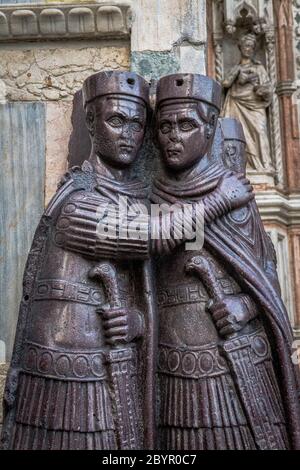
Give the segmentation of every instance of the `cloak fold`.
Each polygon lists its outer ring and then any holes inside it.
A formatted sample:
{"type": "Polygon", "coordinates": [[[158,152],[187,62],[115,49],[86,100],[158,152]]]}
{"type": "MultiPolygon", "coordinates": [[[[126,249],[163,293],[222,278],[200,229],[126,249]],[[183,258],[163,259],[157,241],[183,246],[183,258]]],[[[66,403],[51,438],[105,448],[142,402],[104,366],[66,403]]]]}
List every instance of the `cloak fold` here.
{"type": "MultiPolygon", "coordinates": [[[[245,292],[252,297],[261,312],[262,319],[268,327],[268,334],[272,347],[273,356],[276,360],[274,364],[276,369],[286,416],[286,422],[291,442],[291,448],[300,450],[300,408],[299,401],[300,379],[298,367],[291,362],[293,334],[286,310],[279,293],[272,284],[264,270],[263,260],[258,261],[254,253],[247,247],[236,231],[232,234],[228,229],[228,225],[232,223],[226,215],[205,227],[204,240],[205,248],[217,256],[226,266],[230,266],[230,273],[245,292]]],[[[219,178],[224,172],[224,168],[216,162],[199,174],[175,183],[166,178],[158,180],[153,186],[152,200],[156,203],[167,203],[174,204],[177,200],[193,201],[198,200],[217,186],[219,178]]],[[[257,215],[257,229],[261,231],[261,235],[266,239],[267,235],[264,230],[255,202],[251,201],[248,207],[255,206],[254,215],[257,215]]]]}
{"type": "MultiPolygon", "coordinates": [[[[92,384],[67,382],[50,379],[52,395],[47,397],[43,378],[34,378],[25,384],[23,368],[26,333],[36,286],[43,263],[47,241],[51,233],[51,229],[63,204],[75,191],[97,191],[108,197],[112,202],[117,203],[119,194],[139,199],[145,198],[148,193],[147,187],[138,181],[116,182],[105,177],[96,177],[89,162],[84,162],[82,168],[75,167],[69,171],[45,211],[37,228],[27,262],[23,280],[23,295],[20,307],[14,349],[10,368],[7,379],[4,397],[4,418],[2,438],[2,447],[8,449],[15,441],[15,447],[26,448],[96,448],[114,448],[115,440],[113,429],[114,423],[106,423],[105,410],[111,407],[110,398],[102,388],[101,383],[92,384]],[[79,404],[84,411],[87,421],[79,424],[76,410],[79,404]],[[40,412],[31,412],[32,402],[41,403],[40,412]],[[100,411],[95,418],[94,402],[100,411]],[[71,418],[67,422],[65,410],[70,410],[67,415],[71,418]],[[50,423],[49,429],[45,428],[44,422],[50,423]],[[21,406],[18,395],[22,394],[21,406]],[[27,393],[22,392],[26,384],[27,393]],[[84,432],[78,433],[79,428],[84,432]]],[[[145,315],[146,333],[143,340],[142,351],[146,358],[141,371],[145,378],[143,385],[143,413],[145,441],[144,446],[148,449],[154,448],[154,361],[155,335],[153,331],[155,326],[155,304],[153,296],[151,266],[147,260],[141,265],[142,275],[141,281],[145,287],[145,295],[141,296],[142,308],[145,315]]]]}

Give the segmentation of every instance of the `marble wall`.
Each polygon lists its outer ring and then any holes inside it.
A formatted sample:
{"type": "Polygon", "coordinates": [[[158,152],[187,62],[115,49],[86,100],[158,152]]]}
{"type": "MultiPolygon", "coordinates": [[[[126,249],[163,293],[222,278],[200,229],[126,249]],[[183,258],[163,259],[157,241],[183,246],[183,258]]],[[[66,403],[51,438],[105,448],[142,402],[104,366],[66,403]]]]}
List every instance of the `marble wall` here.
{"type": "Polygon", "coordinates": [[[46,145],[45,136],[45,104],[37,102],[33,103],[15,103],[0,104],[0,138],[1,160],[0,185],[0,232],[0,272],[1,311],[0,318],[0,340],[4,342],[6,351],[2,361],[9,360],[12,349],[18,311],[18,306],[21,297],[23,272],[28,253],[36,226],[44,206],[45,170],[45,149],[46,145]]]}
{"type": "Polygon", "coordinates": [[[34,101],[38,100],[53,101],[71,101],[75,92],[81,88],[83,80],[90,75],[105,69],[129,69],[129,49],[128,45],[107,46],[100,43],[95,47],[87,44],[75,46],[66,45],[62,47],[41,48],[31,45],[20,50],[12,48],[1,50],[0,69],[0,78],[2,82],[2,100],[17,101],[34,101]]]}

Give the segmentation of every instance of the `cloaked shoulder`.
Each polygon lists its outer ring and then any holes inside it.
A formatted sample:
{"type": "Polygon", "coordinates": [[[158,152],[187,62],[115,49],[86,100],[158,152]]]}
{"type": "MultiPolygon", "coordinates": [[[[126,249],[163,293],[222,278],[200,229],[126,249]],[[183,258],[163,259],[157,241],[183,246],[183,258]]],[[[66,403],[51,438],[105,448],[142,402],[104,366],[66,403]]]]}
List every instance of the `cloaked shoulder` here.
{"type": "Polygon", "coordinates": [[[84,161],[81,166],[75,166],[70,168],[63,176],[58,184],[57,190],[55,194],[50,201],[45,211],[45,215],[50,216],[54,216],[57,211],[70,195],[75,191],[82,190],[86,190],[90,191],[94,188],[96,184],[96,180],[93,171],[92,165],[88,161],[84,161]]]}

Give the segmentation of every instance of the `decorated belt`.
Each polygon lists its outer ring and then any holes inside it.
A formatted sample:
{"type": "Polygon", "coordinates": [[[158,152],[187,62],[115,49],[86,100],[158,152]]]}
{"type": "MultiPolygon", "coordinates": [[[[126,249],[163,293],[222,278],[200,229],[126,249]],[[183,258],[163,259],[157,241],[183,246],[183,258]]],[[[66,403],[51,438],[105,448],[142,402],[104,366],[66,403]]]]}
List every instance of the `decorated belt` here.
{"type": "MultiPolygon", "coordinates": [[[[31,342],[26,342],[23,354],[23,370],[32,374],[62,380],[87,381],[104,380],[107,376],[107,360],[106,359],[108,351],[103,349],[90,351],[74,352],[67,352],[46,347],[41,346],[31,342]]],[[[137,359],[137,353],[136,349],[133,345],[129,350],[132,357],[126,357],[127,360],[132,360],[132,372],[135,371],[137,359]]],[[[117,349],[114,358],[114,362],[121,362],[125,359],[117,349]]]]}
{"type": "MultiPolygon", "coordinates": [[[[217,376],[230,372],[227,363],[224,357],[220,354],[218,344],[207,345],[200,347],[178,347],[164,344],[160,344],[159,348],[158,365],[159,372],[180,377],[193,378],[197,379],[217,376]]],[[[262,328],[258,328],[255,332],[234,338],[223,342],[221,347],[233,354],[237,354],[245,348],[249,348],[251,353],[251,358],[254,365],[271,359],[270,347],[265,333],[262,328]]]]}
{"type": "MultiPolygon", "coordinates": [[[[185,284],[169,287],[159,288],[157,294],[158,304],[160,308],[184,304],[203,302],[207,302],[209,298],[204,288],[200,282],[197,283],[185,284]]],[[[219,281],[225,294],[230,295],[235,293],[235,291],[230,280],[226,278],[220,278],[219,281]]]]}
{"type": "MultiPolygon", "coordinates": [[[[70,282],[66,280],[54,279],[44,279],[38,281],[35,291],[34,300],[38,301],[49,300],[57,300],[68,301],[85,304],[85,305],[98,306],[105,302],[104,294],[102,290],[80,283],[70,282]]],[[[121,298],[122,306],[128,306],[133,304],[134,298],[132,294],[121,293],[121,298]]]]}
{"type": "Polygon", "coordinates": [[[207,345],[203,348],[180,348],[167,345],[161,344],[159,348],[158,367],[159,372],[180,377],[194,378],[211,377],[220,375],[228,372],[229,370],[226,362],[219,352],[217,345],[207,346],[207,345]]]}

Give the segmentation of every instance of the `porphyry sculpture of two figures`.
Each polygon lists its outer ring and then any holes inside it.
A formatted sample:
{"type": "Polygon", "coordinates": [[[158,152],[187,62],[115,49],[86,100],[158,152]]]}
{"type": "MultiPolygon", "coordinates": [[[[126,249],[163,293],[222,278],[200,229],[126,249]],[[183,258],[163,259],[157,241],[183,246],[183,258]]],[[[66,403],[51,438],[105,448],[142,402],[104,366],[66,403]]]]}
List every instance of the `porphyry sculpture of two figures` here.
{"type": "Polygon", "coordinates": [[[83,85],[84,110],[92,144],[91,156],[81,166],[70,169],[46,210],[37,229],[26,267],[14,351],[5,389],[2,447],[12,449],[153,449],[178,450],[227,449],[300,449],[300,429],[298,366],[292,363],[292,331],[280,294],[273,246],[263,227],[249,183],[245,177],[245,142],[240,123],[231,119],[218,119],[221,97],[221,86],[209,77],[187,74],[170,75],[160,79],[157,85],[154,134],[160,150],[161,166],[150,186],[132,177],[132,167],[142,145],[146,127],[149,103],[149,84],[135,73],[103,72],[89,77],[83,85]],[[191,240],[201,227],[204,233],[202,245],[191,240]],[[169,209],[149,215],[150,204],[169,209]]]}

